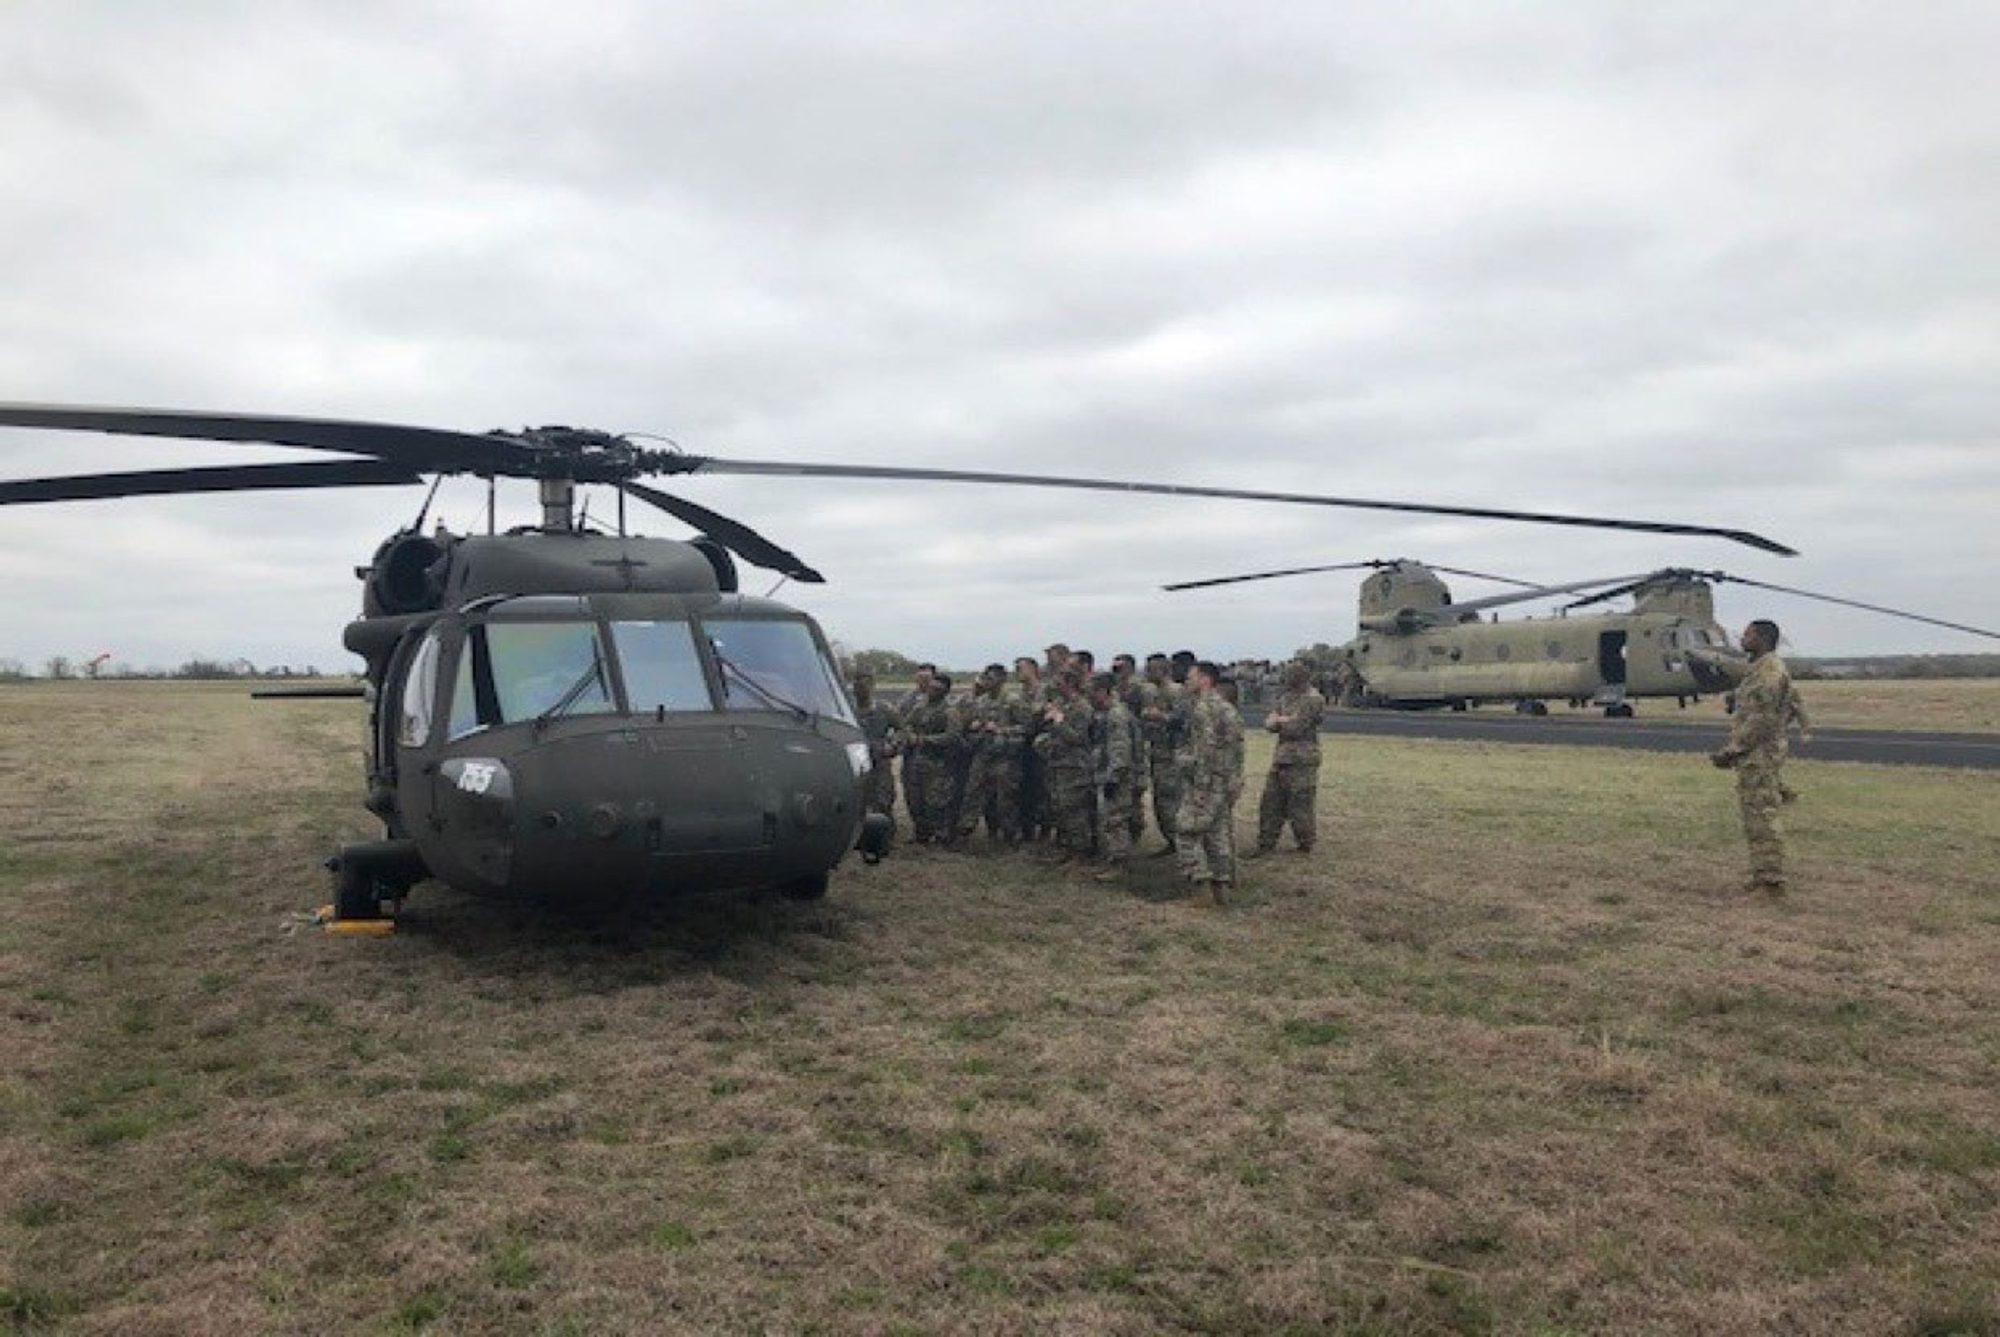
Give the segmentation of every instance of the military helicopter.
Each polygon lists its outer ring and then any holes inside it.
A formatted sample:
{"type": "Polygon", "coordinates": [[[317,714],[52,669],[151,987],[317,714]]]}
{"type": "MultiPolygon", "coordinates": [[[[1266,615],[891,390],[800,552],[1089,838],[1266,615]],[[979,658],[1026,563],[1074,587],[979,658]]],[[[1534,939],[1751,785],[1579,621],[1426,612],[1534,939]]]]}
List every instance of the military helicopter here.
{"type": "Polygon", "coordinates": [[[1344,704],[1416,709],[1449,707],[1461,711],[1481,702],[1510,701],[1523,713],[1545,715],[1549,699],[1601,706],[1608,717],[1630,718],[1633,697],[1671,697],[1684,707],[1707,693],[1728,691],[1741,676],[1744,663],[1715,617],[1713,587],[1725,582],[1867,610],[1985,636],[2000,637],[2000,633],[1900,610],[1729,574],[1680,568],[1549,585],[1404,559],[1373,560],[1179,582],[1163,588],[1180,591],[1279,577],[1362,569],[1374,571],[1360,586],[1357,636],[1339,648],[1338,695],[1344,704]],[[1498,620],[1492,609],[1570,594],[1583,594],[1554,618],[1498,620]],[[1440,572],[1518,587],[1503,594],[1455,602],[1440,572]],[[1631,609],[1570,618],[1567,612],[1630,595],[1631,609]]]}
{"type": "Polygon", "coordinates": [[[477,433],[342,420],[137,409],[0,404],[0,426],[281,445],[339,453],[343,458],[44,478],[0,483],[0,505],[174,494],[423,483],[424,475],[472,475],[488,481],[487,534],[423,533],[420,520],[386,537],[356,574],[363,583],[361,616],[345,628],[344,644],[363,659],[370,712],[366,807],[384,823],[380,839],[343,844],[330,859],[338,919],[365,920],[391,913],[414,885],[431,876],[474,894],[620,897],[773,885],[796,897],[819,897],[850,847],[873,859],[886,849],[886,821],[865,822],[860,793],[870,757],[823,632],[802,610],[739,593],[736,559],[808,584],[824,578],[800,558],[739,522],[638,480],[695,474],[979,483],[1355,508],[1726,538],[1780,554],[1792,550],[1751,532],[1663,522],[1130,481],[862,465],[736,460],[641,446],[627,436],[558,426],[477,433]],[[539,490],[541,524],[495,533],[493,489],[498,478],[533,478],[539,490]],[[580,526],[574,510],[578,484],[610,485],[618,496],[615,533],[580,526]],[[648,504],[699,532],[688,542],[627,533],[626,499],[648,504]]]}

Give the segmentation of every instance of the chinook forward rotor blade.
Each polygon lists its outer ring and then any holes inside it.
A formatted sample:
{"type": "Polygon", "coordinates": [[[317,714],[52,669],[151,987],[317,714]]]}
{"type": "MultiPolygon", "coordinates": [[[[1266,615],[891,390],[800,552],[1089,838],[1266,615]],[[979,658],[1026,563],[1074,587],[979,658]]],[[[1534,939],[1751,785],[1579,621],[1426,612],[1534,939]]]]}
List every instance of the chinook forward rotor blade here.
{"type": "Polygon", "coordinates": [[[775,571],[805,583],[824,583],[824,577],[798,557],[745,525],[699,505],[638,483],[627,482],[619,485],[623,491],[660,509],[708,535],[750,564],[775,571]]]}
{"type": "Polygon", "coordinates": [[[1385,564],[1374,560],[1326,565],[1291,568],[1167,584],[1160,587],[1166,591],[1179,591],[1275,578],[1377,567],[1385,564]]]}
{"type": "Polygon", "coordinates": [[[1816,592],[1764,582],[1720,572],[1696,574],[1714,579],[1859,609],[1995,639],[2000,639],[2000,632],[1967,625],[1912,612],[1816,592]]]}
{"type": "Polygon", "coordinates": [[[132,497],[137,496],[422,483],[421,475],[401,465],[379,460],[356,459],[143,471],[0,482],[0,505],[132,497]]]}
{"type": "Polygon", "coordinates": [[[1572,608],[1601,602],[1635,592],[1654,582],[1673,578],[1714,583],[1733,583],[1895,617],[1999,640],[2000,632],[1951,621],[1913,612],[1832,595],[1738,576],[1722,571],[1700,571],[1682,568],[1667,568],[1567,605],[1572,608]]]}
{"type": "Polygon", "coordinates": [[[0,426],[105,432],[111,434],[269,444],[364,455],[403,466],[407,470],[432,473],[531,471],[540,452],[509,438],[445,430],[343,420],[263,415],[214,414],[182,411],[0,403],[0,426]]]}
{"type": "Polygon", "coordinates": [[[974,483],[1269,502],[1527,522],[1575,527],[1617,529],[1653,533],[1724,538],[1780,555],[1798,555],[1795,550],[1748,531],[1667,522],[1463,506],[1143,482],[941,469],[767,461],[728,460],[710,457],[688,457],[687,472],[720,474],[974,483]]]}

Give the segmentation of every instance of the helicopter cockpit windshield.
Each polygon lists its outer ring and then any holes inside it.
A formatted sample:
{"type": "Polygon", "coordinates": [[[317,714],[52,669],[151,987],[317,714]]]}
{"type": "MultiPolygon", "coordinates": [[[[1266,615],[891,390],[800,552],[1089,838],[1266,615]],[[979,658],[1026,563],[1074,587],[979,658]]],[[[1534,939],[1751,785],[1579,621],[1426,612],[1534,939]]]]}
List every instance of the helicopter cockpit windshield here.
{"type": "Polygon", "coordinates": [[[595,619],[576,601],[515,599],[488,610],[486,617],[467,626],[457,660],[449,707],[449,738],[458,739],[487,728],[567,717],[625,713],[644,716],[718,711],[779,711],[855,723],[831,661],[805,621],[784,619],[595,619]],[[721,684],[719,706],[710,681],[721,684]]]}
{"type": "Polygon", "coordinates": [[[809,714],[830,717],[849,724],[856,722],[835,670],[803,621],[761,619],[757,620],[708,620],[703,623],[721,667],[726,710],[762,710],[785,707],[809,714]]]}

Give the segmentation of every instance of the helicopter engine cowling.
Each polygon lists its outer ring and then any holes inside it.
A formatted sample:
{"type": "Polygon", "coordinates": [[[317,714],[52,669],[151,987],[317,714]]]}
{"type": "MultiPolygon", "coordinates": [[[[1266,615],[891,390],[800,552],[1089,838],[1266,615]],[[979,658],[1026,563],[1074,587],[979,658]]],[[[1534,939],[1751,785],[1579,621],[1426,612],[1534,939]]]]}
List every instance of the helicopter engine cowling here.
{"type": "Polygon", "coordinates": [[[441,606],[443,573],[449,551],[449,540],[443,542],[419,533],[405,531],[389,537],[378,547],[368,566],[357,571],[364,581],[363,612],[366,617],[398,616],[435,610],[441,606]]]}

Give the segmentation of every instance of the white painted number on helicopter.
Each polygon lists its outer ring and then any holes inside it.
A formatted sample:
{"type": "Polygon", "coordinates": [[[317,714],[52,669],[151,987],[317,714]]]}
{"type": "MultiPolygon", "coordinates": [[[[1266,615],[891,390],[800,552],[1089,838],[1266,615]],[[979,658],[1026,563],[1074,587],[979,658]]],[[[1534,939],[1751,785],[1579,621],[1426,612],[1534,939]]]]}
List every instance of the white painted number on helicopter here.
{"type": "Polygon", "coordinates": [[[473,794],[484,794],[488,791],[499,768],[494,763],[466,762],[458,779],[458,786],[462,791],[473,794]]]}

